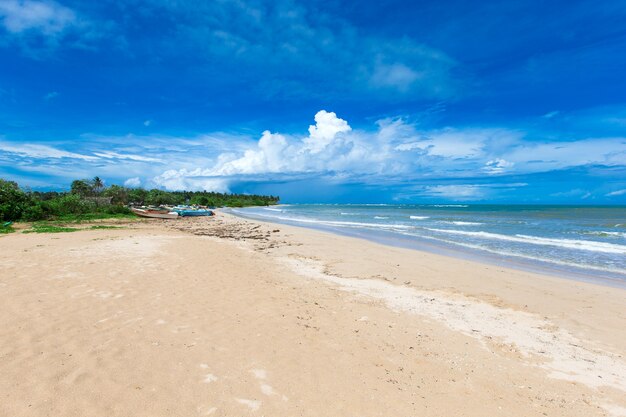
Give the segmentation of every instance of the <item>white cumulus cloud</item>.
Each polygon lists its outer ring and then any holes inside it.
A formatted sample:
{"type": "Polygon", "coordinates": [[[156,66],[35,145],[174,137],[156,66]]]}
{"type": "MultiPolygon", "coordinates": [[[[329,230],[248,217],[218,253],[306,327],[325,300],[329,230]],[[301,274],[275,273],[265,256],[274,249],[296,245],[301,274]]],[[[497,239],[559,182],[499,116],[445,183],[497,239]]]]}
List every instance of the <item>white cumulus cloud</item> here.
{"type": "MultiPolygon", "coordinates": [[[[208,168],[169,170],[165,173],[154,178],[155,182],[168,188],[175,187],[184,184],[183,178],[190,181],[206,182],[209,178],[226,177],[239,175],[262,174],[288,174],[325,171],[344,168],[350,158],[350,152],[345,152],[340,136],[345,133],[350,132],[351,128],[345,120],[337,117],[335,113],[320,110],[315,116],[316,124],[309,127],[309,135],[303,138],[289,137],[268,131],[264,131],[259,141],[243,151],[243,154],[229,153],[220,154],[217,158],[217,163],[212,167],[208,168]]],[[[213,184],[225,188],[225,181],[213,184]]]]}
{"type": "Polygon", "coordinates": [[[322,110],[315,115],[315,120],[316,124],[309,126],[309,137],[304,140],[308,150],[312,153],[318,153],[334,140],[336,135],[344,132],[348,132],[352,130],[346,121],[337,117],[335,113],[322,110]]]}

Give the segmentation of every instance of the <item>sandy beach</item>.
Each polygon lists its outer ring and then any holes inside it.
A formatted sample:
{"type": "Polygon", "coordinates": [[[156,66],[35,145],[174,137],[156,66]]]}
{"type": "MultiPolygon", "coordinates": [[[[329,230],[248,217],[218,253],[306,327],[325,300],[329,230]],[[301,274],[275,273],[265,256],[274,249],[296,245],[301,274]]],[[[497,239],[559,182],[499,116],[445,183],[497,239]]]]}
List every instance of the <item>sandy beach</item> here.
{"type": "Polygon", "coordinates": [[[498,267],[301,228],[245,220],[220,212],[213,218],[130,222],[117,229],[86,230],[71,233],[33,234],[16,233],[0,236],[0,415],[7,416],[513,416],[626,416],[626,290],[498,267]]]}

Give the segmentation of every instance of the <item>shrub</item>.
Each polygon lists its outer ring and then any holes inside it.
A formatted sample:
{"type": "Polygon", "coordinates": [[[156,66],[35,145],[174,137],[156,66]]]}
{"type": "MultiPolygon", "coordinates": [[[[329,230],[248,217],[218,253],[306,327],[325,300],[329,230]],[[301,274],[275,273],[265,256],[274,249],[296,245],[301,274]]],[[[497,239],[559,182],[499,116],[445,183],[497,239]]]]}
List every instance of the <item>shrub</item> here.
{"type": "Polygon", "coordinates": [[[71,193],[84,197],[87,196],[92,196],[94,193],[93,188],[93,184],[88,180],[74,180],[71,184],[71,193]]]}
{"type": "Polygon", "coordinates": [[[44,210],[50,215],[55,216],[80,215],[85,214],[93,210],[94,205],[84,200],[77,194],[68,194],[58,198],[44,202],[43,203],[44,210]]]}
{"type": "Polygon", "coordinates": [[[0,221],[14,221],[20,219],[24,210],[29,204],[29,198],[24,192],[19,189],[17,183],[0,179],[0,221]]]}
{"type": "Polygon", "coordinates": [[[21,220],[30,221],[36,221],[43,220],[47,217],[42,206],[41,202],[33,201],[31,205],[25,208],[22,213],[21,220]]]}

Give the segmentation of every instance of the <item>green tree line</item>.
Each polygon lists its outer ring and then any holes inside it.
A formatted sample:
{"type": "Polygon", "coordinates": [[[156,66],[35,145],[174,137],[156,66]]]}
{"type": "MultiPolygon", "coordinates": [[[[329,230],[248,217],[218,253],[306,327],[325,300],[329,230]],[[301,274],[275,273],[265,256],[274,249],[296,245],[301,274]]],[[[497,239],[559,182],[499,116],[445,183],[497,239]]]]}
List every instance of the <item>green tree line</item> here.
{"type": "Polygon", "coordinates": [[[169,205],[186,204],[216,207],[230,207],[263,206],[277,204],[280,197],[273,196],[230,194],[202,191],[166,191],[158,189],[147,190],[139,188],[128,188],[117,185],[105,186],[104,181],[98,177],[88,180],[76,180],[71,183],[70,191],[62,192],[50,191],[46,192],[23,190],[16,182],[0,179],[0,221],[29,221],[97,215],[101,217],[130,214],[129,205],[169,205]]]}

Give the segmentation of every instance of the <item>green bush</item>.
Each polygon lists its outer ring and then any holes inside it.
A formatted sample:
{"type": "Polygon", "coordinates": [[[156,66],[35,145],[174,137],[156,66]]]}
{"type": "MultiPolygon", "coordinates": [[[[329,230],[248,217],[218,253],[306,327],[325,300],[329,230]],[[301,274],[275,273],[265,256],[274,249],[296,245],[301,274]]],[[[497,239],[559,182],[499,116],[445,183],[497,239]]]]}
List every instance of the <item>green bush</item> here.
{"type": "Polygon", "coordinates": [[[15,221],[20,219],[25,208],[29,206],[29,198],[19,187],[17,183],[0,179],[0,221],[15,221]]]}
{"type": "Polygon", "coordinates": [[[21,220],[30,221],[36,221],[43,220],[47,217],[42,206],[41,202],[37,201],[33,201],[31,205],[25,208],[22,212],[21,216],[21,220]]]}
{"type": "Polygon", "coordinates": [[[145,203],[149,205],[172,205],[184,203],[184,197],[179,194],[157,189],[153,189],[148,192],[146,198],[145,203]]]}
{"type": "Polygon", "coordinates": [[[128,192],[127,197],[127,201],[122,202],[124,203],[137,204],[141,205],[145,204],[146,198],[147,200],[148,191],[139,188],[137,189],[129,189],[128,192]]]}
{"type": "Polygon", "coordinates": [[[82,199],[78,194],[67,194],[58,198],[44,202],[43,203],[44,210],[49,215],[54,216],[81,215],[93,211],[95,205],[82,199]]]}
{"type": "Polygon", "coordinates": [[[205,206],[209,205],[209,199],[204,195],[196,195],[191,198],[189,203],[193,205],[200,205],[205,206]]]}

